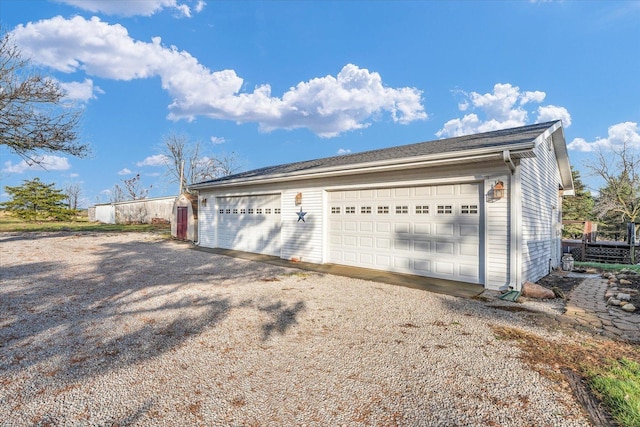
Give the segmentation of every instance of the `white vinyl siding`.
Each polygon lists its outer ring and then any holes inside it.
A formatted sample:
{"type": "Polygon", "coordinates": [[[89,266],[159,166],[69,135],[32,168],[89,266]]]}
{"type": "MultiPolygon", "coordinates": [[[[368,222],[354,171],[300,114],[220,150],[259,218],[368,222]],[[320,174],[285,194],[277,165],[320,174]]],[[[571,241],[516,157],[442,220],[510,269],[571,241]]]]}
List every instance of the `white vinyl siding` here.
{"type": "Polygon", "coordinates": [[[558,194],[560,182],[560,175],[552,144],[550,148],[546,141],[541,141],[534,151],[536,157],[523,159],[521,163],[522,221],[522,271],[521,282],[528,281],[534,282],[549,273],[549,269],[557,267],[559,263],[559,251],[551,246],[559,244],[556,225],[560,207],[558,204],[558,194]]]}
{"type": "Polygon", "coordinates": [[[216,236],[215,232],[216,222],[215,223],[216,218],[214,214],[217,208],[216,203],[216,199],[214,193],[205,192],[201,191],[199,196],[198,219],[198,244],[204,247],[216,247],[216,236]],[[207,200],[205,205],[202,200],[207,200]]]}
{"type": "Polygon", "coordinates": [[[323,263],[323,189],[315,189],[296,189],[283,192],[282,197],[282,258],[290,260],[294,258],[304,262],[323,263]],[[300,208],[306,213],[304,220],[298,220],[300,208]],[[301,204],[296,206],[295,199],[298,193],[301,193],[301,204]]]}
{"type": "Polygon", "coordinates": [[[487,273],[485,286],[491,290],[506,289],[509,285],[509,264],[510,260],[509,253],[510,246],[509,231],[509,198],[512,185],[509,175],[504,175],[500,176],[493,176],[485,182],[485,191],[487,201],[486,206],[486,257],[487,273]],[[498,181],[502,181],[505,187],[504,197],[498,200],[494,200],[490,197],[488,192],[492,191],[492,187],[498,181]]]}

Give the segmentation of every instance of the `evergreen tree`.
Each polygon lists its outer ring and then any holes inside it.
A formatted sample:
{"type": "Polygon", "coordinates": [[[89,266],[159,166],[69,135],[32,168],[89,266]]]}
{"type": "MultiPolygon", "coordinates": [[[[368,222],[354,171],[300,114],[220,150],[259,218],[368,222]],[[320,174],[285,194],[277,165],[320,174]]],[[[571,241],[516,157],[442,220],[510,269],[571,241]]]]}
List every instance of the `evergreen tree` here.
{"type": "MultiPolygon", "coordinates": [[[[595,203],[590,191],[585,186],[581,180],[579,171],[574,170],[572,165],[571,169],[574,186],[575,195],[563,198],[562,207],[563,220],[590,221],[594,219],[593,209],[595,203]]],[[[563,237],[573,239],[581,239],[584,229],[582,224],[566,224],[563,228],[563,237]]]]}
{"type": "Polygon", "coordinates": [[[21,218],[28,221],[43,220],[68,220],[72,217],[73,213],[64,202],[67,198],[63,191],[55,188],[53,183],[49,184],[42,183],[38,177],[31,180],[24,180],[22,185],[13,187],[9,186],[5,187],[6,192],[11,196],[11,200],[0,204],[3,208],[21,218]]]}

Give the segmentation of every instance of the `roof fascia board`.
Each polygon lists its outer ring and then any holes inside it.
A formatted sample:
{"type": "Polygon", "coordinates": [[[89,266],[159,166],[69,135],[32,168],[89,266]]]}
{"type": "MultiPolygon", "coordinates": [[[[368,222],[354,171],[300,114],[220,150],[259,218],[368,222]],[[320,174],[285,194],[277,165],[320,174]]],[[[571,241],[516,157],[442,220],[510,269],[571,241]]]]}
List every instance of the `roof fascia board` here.
{"type": "Polygon", "coordinates": [[[562,121],[558,120],[552,125],[535,140],[536,147],[540,144],[545,142],[547,138],[552,137],[552,141],[562,183],[563,190],[565,195],[574,195],[574,188],[566,142],[562,125],[562,121]]]}
{"type": "MultiPolygon", "coordinates": [[[[406,158],[402,158],[358,164],[350,164],[337,167],[330,167],[320,168],[310,172],[297,172],[277,174],[268,176],[244,178],[216,183],[206,183],[191,185],[190,189],[200,189],[214,187],[218,188],[243,184],[251,184],[256,182],[265,183],[277,182],[293,178],[302,179],[326,177],[337,175],[358,174],[399,169],[415,168],[425,166],[435,166],[443,164],[452,164],[469,163],[498,158],[502,160],[502,154],[505,148],[501,146],[478,149],[406,158]],[[464,152],[464,156],[459,155],[464,152]]],[[[535,147],[534,143],[527,143],[511,144],[508,149],[512,151],[530,151],[535,147]]]]}
{"type": "Polygon", "coordinates": [[[381,172],[412,169],[431,166],[452,165],[464,163],[470,163],[495,160],[502,160],[502,151],[499,156],[495,153],[454,159],[442,159],[427,161],[414,161],[405,163],[397,164],[371,166],[369,163],[367,167],[353,168],[347,170],[341,169],[328,169],[311,173],[297,174],[283,174],[273,175],[266,178],[256,177],[248,179],[241,179],[211,184],[202,184],[189,187],[193,189],[222,188],[241,185],[252,185],[258,183],[262,184],[289,181],[293,178],[302,180],[307,179],[327,178],[337,176],[354,175],[377,172],[381,172]]]}

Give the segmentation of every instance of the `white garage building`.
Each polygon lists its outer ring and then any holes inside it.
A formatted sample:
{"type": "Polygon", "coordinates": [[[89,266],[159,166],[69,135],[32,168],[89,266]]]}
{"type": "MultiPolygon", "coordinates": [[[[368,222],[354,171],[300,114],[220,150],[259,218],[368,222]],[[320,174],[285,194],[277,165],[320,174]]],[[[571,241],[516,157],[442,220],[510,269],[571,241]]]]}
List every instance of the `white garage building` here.
{"type": "Polygon", "coordinates": [[[193,185],[199,192],[199,244],[204,247],[229,249],[270,255],[313,263],[330,263],[390,271],[478,284],[490,289],[519,289],[524,281],[536,281],[561,263],[560,236],[562,195],[573,195],[573,183],[561,121],[557,121],[486,133],[439,140],[360,153],[263,168],[193,185]]]}

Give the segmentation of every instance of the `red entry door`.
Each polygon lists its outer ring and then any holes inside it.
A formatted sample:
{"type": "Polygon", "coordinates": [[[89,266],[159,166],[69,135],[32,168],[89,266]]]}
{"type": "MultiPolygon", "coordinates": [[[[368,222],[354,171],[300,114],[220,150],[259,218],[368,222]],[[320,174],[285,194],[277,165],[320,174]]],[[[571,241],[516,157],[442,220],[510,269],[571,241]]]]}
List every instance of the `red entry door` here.
{"type": "Polygon", "coordinates": [[[182,240],[186,240],[187,236],[188,218],[188,207],[177,207],[177,238],[182,240]]]}

